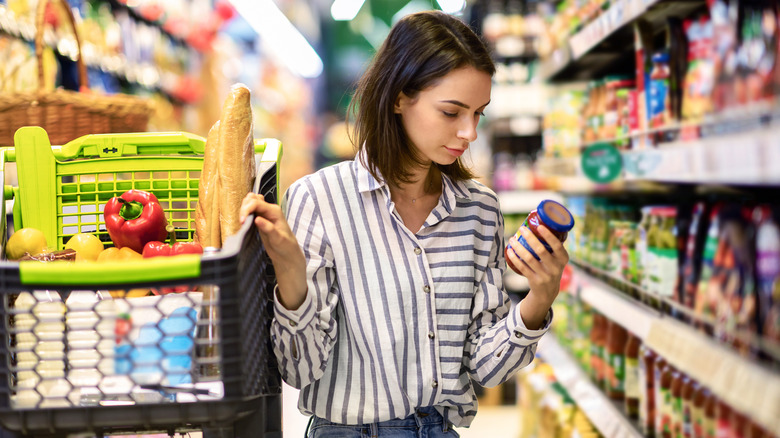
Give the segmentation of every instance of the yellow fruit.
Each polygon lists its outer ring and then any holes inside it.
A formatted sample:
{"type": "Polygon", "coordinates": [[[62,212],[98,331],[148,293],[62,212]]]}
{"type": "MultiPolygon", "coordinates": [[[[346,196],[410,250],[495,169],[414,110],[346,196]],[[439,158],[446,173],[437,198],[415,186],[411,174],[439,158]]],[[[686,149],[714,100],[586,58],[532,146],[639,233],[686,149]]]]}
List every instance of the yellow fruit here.
{"type": "Polygon", "coordinates": [[[76,262],[85,260],[92,261],[96,261],[100,253],[104,250],[104,246],[98,237],[87,233],[80,233],[71,237],[65,245],[65,249],[73,249],[76,253],[76,262]]]}
{"type": "Polygon", "coordinates": [[[124,261],[137,260],[143,260],[143,256],[127,246],[120,249],[114,247],[110,247],[100,252],[97,258],[98,262],[124,261]]]}
{"type": "Polygon", "coordinates": [[[114,298],[127,298],[144,297],[149,295],[150,289],[132,289],[127,291],[123,290],[113,290],[109,291],[110,295],[114,298]]]}
{"type": "Polygon", "coordinates": [[[6,247],[6,255],[9,260],[17,260],[22,257],[27,253],[31,255],[37,255],[47,249],[47,243],[44,235],[42,231],[32,228],[21,228],[13,233],[8,240],[6,247]]]}

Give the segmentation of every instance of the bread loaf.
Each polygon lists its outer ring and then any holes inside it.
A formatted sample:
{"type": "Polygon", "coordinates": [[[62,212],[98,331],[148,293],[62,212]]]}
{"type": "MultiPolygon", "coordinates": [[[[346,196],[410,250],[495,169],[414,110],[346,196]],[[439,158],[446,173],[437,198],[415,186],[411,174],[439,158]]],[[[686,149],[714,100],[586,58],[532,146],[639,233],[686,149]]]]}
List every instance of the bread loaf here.
{"type": "Polygon", "coordinates": [[[240,229],[239,212],[242,201],[247,193],[251,191],[255,173],[253,127],[253,123],[249,89],[244,84],[236,84],[232,88],[223,106],[219,127],[218,170],[218,197],[221,240],[223,244],[229,236],[234,234],[240,229]]]}
{"type": "Polygon", "coordinates": [[[203,168],[200,176],[198,190],[198,202],[195,214],[196,241],[204,247],[221,247],[221,240],[219,218],[218,185],[219,131],[220,121],[218,120],[209,130],[205,146],[203,168]]]}

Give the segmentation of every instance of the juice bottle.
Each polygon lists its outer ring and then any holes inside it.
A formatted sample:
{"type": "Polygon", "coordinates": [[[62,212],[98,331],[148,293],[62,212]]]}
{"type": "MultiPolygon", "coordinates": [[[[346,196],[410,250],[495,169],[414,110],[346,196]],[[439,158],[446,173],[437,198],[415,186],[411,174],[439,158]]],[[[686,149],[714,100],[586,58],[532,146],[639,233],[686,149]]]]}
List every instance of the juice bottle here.
{"type": "Polygon", "coordinates": [[[670,419],[669,428],[670,432],[668,436],[671,438],[679,438],[682,434],[683,415],[682,396],[682,389],[684,385],[684,374],[677,370],[672,370],[671,375],[672,375],[670,384],[671,402],[670,419]]]}
{"type": "Polygon", "coordinates": [[[690,407],[691,436],[694,438],[705,438],[704,429],[704,412],[706,389],[705,387],[697,382],[692,380],[693,391],[690,407]]]}
{"type": "Polygon", "coordinates": [[[654,369],[657,356],[652,350],[643,344],[640,348],[639,373],[640,392],[639,395],[639,427],[644,436],[652,438],[655,437],[655,400],[654,369]]]}
{"type": "Polygon", "coordinates": [[[627,331],[621,326],[613,321],[608,321],[607,329],[606,350],[606,385],[605,387],[607,396],[614,400],[624,400],[625,352],[625,347],[628,335],[627,331]]]}
{"type": "Polygon", "coordinates": [[[657,402],[656,417],[656,426],[657,436],[664,438],[668,438],[672,437],[672,395],[671,388],[674,370],[672,366],[664,361],[662,364],[656,368],[657,386],[656,398],[657,402]]]}
{"type": "Polygon", "coordinates": [[[597,386],[603,389],[604,375],[605,377],[604,350],[606,335],[605,318],[600,314],[594,312],[591,331],[590,335],[591,345],[590,363],[592,376],[597,386]]]}
{"type": "Polygon", "coordinates": [[[641,391],[640,386],[643,382],[639,379],[639,358],[641,342],[639,338],[629,332],[624,353],[625,355],[625,377],[624,381],[625,403],[625,409],[627,416],[631,419],[639,419],[639,400],[641,391]]]}
{"type": "Polygon", "coordinates": [[[693,421],[692,416],[693,400],[693,396],[695,389],[696,382],[687,375],[683,375],[681,392],[682,410],[682,419],[680,435],[685,438],[692,438],[693,421]]]}
{"type": "Polygon", "coordinates": [[[705,388],[704,397],[705,400],[704,405],[704,422],[703,433],[705,438],[717,438],[717,397],[712,392],[705,388]]]}
{"type": "Polygon", "coordinates": [[[732,427],[731,408],[722,400],[718,400],[716,412],[716,438],[731,438],[732,427]]]}

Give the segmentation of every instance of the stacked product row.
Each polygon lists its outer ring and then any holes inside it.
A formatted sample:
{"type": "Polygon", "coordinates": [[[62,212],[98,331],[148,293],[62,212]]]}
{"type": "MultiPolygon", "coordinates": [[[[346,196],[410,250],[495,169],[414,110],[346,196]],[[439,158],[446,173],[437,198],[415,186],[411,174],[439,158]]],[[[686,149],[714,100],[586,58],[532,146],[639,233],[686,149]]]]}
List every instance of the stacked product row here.
{"type": "Polygon", "coordinates": [[[674,367],[646,345],[636,336],[579,300],[574,294],[563,293],[555,306],[557,321],[554,330],[559,340],[607,397],[623,405],[623,411],[628,418],[637,421],[641,433],[648,437],[687,437],[704,438],[728,436],[756,438],[760,437],[769,438],[773,435],[717,397],[708,387],[706,382],[699,382],[674,367]]]}
{"type": "Polygon", "coordinates": [[[711,126],[713,118],[751,107],[762,116],[762,108],[771,107],[780,91],[780,15],[776,1],[715,0],[708,2],[709,7],[694,16],[669,17],[665,22],[662,41],[655,37],[655,28],[641,18],[634,22],[634,55],[637,65],[635,74],[601,77],[590,81],[585,90],[564,91],[551,102],[551,109],[544,121],[544,146],[547,156],[577,156],[581,147],[597,142],[607,142],[624,149],[639,149],[670,141],[695,139],[715,134],[718,126],[711,126]]]}
{"type": "Polygon", "coordinates": [[[575,227],[567,241],[568,249],[574,262],[596,271],[616,288],[656,308],[691,324],[729,345],[748,357],[758,357],[774,362],[778,362],[777,347],[780,337],[780,228],[778,224],[778,204],[699,200],[673,205],[640,205],[616,202],[605,198],[571,197],[567,202],[576,219],[575,227]]]}

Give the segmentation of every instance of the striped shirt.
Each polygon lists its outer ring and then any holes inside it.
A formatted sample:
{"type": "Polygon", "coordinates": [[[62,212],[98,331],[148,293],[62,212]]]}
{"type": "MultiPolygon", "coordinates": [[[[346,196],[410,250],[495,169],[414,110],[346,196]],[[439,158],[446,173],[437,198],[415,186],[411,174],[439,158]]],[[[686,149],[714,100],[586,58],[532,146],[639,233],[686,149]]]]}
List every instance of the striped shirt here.
{"type": "Polygon", "coordinates": [[[534,359],[537,341],[547,331],[553,315],[549,311],[542,330],[526,329],[517,306],[513,307],[503,287],[504,257],[504,223],[495,192],[475,181],[454,182],[445,176],[439,202],[416,234],[406,228],[392,201],[388,186],[372,177],[358,159],[327,167],[294,183],[285,194],[282,207],[307,259],[308,293],[302,305],[293,311],[284,308],[276,298],[272,332],[275,352],[284,381],[300,390],[299,409],[306,415],[314,415],[340,424],[365,424],[407,417],[418,407],[435,406],[444,418],[456,426],[468,427],[476,414],[477,402],[471,379],[486,387],[500,384],[534,359]]]}

